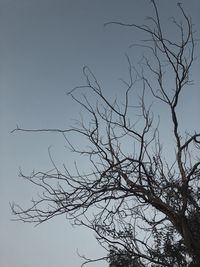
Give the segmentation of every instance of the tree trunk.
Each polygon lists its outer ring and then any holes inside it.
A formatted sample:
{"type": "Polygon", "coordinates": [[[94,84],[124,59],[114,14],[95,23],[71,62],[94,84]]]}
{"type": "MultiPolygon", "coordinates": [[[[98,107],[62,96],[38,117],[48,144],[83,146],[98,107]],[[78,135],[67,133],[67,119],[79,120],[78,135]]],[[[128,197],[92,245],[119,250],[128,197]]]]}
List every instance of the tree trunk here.
{"type": "Polygon", "coordinates": [[[184,216],[182,219],[182,234],[186,248],[187,248],[190,255],[193,259],[193,264],[195,264],[200,267],[200,241],[197,236],[194,236],[196,233],[192,231],[192,230],[189,224],[188,223],[187,219],[184,216]]]}

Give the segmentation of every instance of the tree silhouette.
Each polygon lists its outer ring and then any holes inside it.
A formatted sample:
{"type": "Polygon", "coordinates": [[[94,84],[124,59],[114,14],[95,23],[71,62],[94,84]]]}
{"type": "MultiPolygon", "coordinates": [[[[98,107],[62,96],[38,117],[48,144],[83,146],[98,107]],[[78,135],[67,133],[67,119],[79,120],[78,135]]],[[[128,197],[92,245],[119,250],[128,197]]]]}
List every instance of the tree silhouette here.
{"type": "Polygon", "coordinates": [[[74,99],[88,115],[87,120],[81,119],[74,127],[67,129],[26,129],[18,127],[13,131],[50,132],[61,133],[73,152],[88,159],[88,172],[82,172],[75,163],[75,173],[71,173],[65,165],[61,171],[52,160],[54,169],[49,172],[44,171],[34,172],[28,176],[22,173],[22,177],[41,188],[42,192],[32,203],[27,210],[16,204],[12,204],[12,209],[17,218],[25,222],[42,223],[64,213],[74,224],[87,226],[97,234],[98,242],[104,247],[115,247],[123,253],[140,262],[141,266],[189,266],[191,261],[193,265],[200,266],[200,221],[199,216],[200,204],[200,159],[198,154],[200,150],[200,134],[194,129],[184,132],[181,127],[179,110],[182,104],[181,98],[184,91],[190,90],[191,82],[190,74],[194,56],[195,42],[191,19],[185,12],[181,4],[177,5],[183,19],[181,23],[173,17],[172,22],[177,31],[177,38],[171,40],[169,36],[163,31],[156,2],[151,0],[156,15],[148,18],[148,24],[142,25],[110,22],[106,25],[116,25],[136,29],[148,35],[140,46],[146,52],[136,67],[127,55],[129,79],[122,82],[125,88],[124,100],[120,99],[109,100],[92,71],[87,66],[82,69],[87,84],[75,88],[68,93],[74,99]],[[152,100],[166,109],[167,122],[169,121],[173,146],[170,157],[166,158],[163,151],[169,144],[165,141],[156,111],[152,106],[152,100]],[[70,134],[75,135],[86,144],[85,148],[78,146],[70,141],[70,134]]]}

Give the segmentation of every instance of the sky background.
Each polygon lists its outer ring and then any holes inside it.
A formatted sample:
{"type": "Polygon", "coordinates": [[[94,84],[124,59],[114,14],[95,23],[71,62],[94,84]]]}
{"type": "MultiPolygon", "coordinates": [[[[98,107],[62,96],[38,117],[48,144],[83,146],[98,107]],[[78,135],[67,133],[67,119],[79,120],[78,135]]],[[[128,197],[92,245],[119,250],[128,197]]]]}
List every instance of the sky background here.
{"type": "MultiPolygon", "coordinates": [[[[0,229],[0,267],[64,267],[68,266],[79,267],[82,261],[78,256],[76,251],[89,257],[100,257],[105,255],[104,251],[98,246],[92,233],[85,229],[78,227],[74,228],[62,217],[58,217],[37,227],[19,222],[13,222],[9,202],[15,201],[28,207],[28,202],[37,192],[37,188],[32,187],[18,176],[20,166],[28,175],[33,170],[48,170],[51,165],[48,155],[48,146],[52,146],[52,155],[58,164],[66,163],[72,165],[74,158],[65,148],[63,139],[59,134],[10,133],[17,125],[26,128],[66,128],[72,123],[71,119],[77,117],[79,109],[66,94],[73,87],[84,83],[82,68],[86,64],[93,70],[108,96],[112,97],[120,92],[121,85],[119,78],[127,78],[127,64],[125,53],[138,60],[138,50],[130,49],[129,45],[139,40],[141,36],[137,31],[116,26],[103,27],[105,22],[115,21],[143,23],[145,17],[154,14],[148,0],[0,0],[0,152],[0,208],[1,212],[0,229]]],[[[185,128],[199,128],[200,103],[200,86],[199,71],[200,67],[199,58],[194,65],[192,78],[195,82],[191,89],[192,93],[186,94],[183,99],[188,105],[194,107],[184,109],[180,118],[185,128]]],[[[178,14],[174,0],[159,0],[158,7],[165,26],[164,30],[173,36],[173,29],[166,26],[168,22],[167,17],[178,14]]],[[[200,38],[200,0],[184,0],[182,2],[186,11],[191,15],[197,32],[197,37],[200,38]]],[[[94,266],[101,267],[108,265],[104,263],[95,263],[94,266]]],[[[164,109],[158,112],[165,117],[164,109]]]]}

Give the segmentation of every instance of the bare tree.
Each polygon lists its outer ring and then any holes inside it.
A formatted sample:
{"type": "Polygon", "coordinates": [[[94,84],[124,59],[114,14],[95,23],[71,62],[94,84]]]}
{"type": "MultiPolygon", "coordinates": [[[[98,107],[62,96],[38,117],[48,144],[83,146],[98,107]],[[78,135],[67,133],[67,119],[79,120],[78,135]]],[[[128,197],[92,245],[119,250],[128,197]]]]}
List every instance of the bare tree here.
{"type": "Polygon", "coordinates": [[[39,132],[43,131],[61,133],[70,147],[72,152],[85,156],[88,160],[88,172],[81,172],[75,163],[75,172],[71,173],[65,165],[61,171],[52,160],[54,169],[49,172],[34,172],[28,176],[21,173],[22,177],[41,188],[42,192],[32,203],[27,210],[16,204],[12,204],[12,210],[19,220],[40,224],[58,215],[65,214],[74,224],[86,226],[96,232],[98,242],[108,250],[108,245],[121,249],[132,255],[144,266],[188,266],[189,262],[200,266],[200,181],[200,159],[198,155],[200,148],[200,134],[193,129],[184,133],[179,122],[178,108],[181,104],[180,98],[184,90],[188,90],[191,84],[190,73],[194,57],[195,42],[191,19],[185,12],[181,4],[177,5],[182,17],[181,24],[173,17],[173,23],[177,30],[177,40],[173,40],[163,31],[156,2],[152,0],[151,3],[155,11],[154,16],[148,18],[148,24],[142,25],[114,22],[106,23],[138,29],[148,36],[139,47],[147,51],[136,68],[127,56],[129,80],[122,83],[126,87],[123,104],[121,99],[110,100],[104,93],[102,88],[96,77],[88,67],[84,67],[83,72],[86,79],[86,84],[73,89],[69,94],[88,114],[89,122],[81,118],[78,124],[68,129],[25,129],[18,127],[13,131],[32,131],[39,132]],[[169,125],[172,129],[173,150],[168,161],[164,155],[162,149],[169,145],[162,140],[162,130],[158,119],[149,100],[150,94],[154,102],[162,104],[170,121],[169,125]],[[78,147],[70,141],[70,133],[77,134],[78,138],[85,140],[86,145],[84,149],[78,147]],[[172,251],[177,251],[177,256],[172,257],[172,251]]]}

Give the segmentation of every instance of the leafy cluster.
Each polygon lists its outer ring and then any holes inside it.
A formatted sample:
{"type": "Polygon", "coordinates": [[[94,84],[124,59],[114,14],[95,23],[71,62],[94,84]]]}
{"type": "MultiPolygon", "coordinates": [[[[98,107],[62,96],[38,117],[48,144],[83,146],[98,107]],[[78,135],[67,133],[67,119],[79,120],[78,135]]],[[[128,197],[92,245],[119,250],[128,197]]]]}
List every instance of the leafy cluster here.
{"type": "Polygon", "coordinates": [[[120,250],[113,246],[113,247],[110,248],[109,256],[108,254],[109,267],[139,267],[141,266],[138,261],[139,260],[134,259],[131,253],[129,253],[125,250],[120,250]]]}

